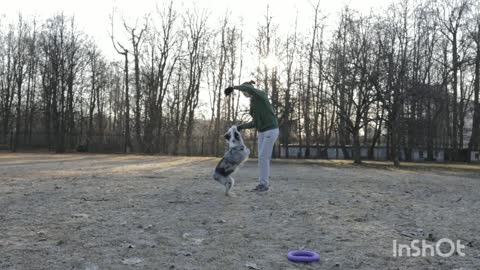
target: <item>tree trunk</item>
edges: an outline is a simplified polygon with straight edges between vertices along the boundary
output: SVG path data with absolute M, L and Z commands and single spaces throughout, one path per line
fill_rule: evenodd
M 138 43 L 135 44 L 135 39 L 133 39 L 134 43 L 134 57 L 135 79 L 135 86 L 136 90 L 135 94 L 135 129 L 137 141 L 139 148 L 139 152 L 144 152 L 144 145 L 141 133 L 141 110 L 140 101 L 141 97 L 140 80 L 139 54 L 138 47 Z M 134 38 L 134 35 L 132 31 L 132 38 Z
M 457 91 L 458 81 L 458 61 L 457 40 L 457 36 L 454 32 L 452 43 L 452 55 L 453 83 L 452 87 L 453 91 L 452 102 L 452 133 L 451 137 L 452 143 L 452 155 L 454 161 L 458 160 L 458 112 L 457 103 L 458 95 Z
M 472 132 L 471 137 L 469 143 L 469 151 L 475 150 L 479 150 L 480 132 L 480 100 L 479 102 L 480 96 L 480 21 L 477 26 L 476 45 L 475 69 L 475 75 L 474 73 L 475 78 L 474 83 L 474 102 L 473 104 L 474 110 L 472 128 Z M 469 152 L 469 157 L 471 155 Z
M 21 101 L 22 93 L 23 73 L 23 69 L 22 67 L 18 74 L 17 85 L 17 96 L 16 117 L 16 122 L 14 138 L 14 142 L 12 150 L 14 152 L 16 152 L 19 146 L 20 140 L 21 117 Z
M 130 133 L 130 113 L 129 88 L 128 67 L 128 54 L 126 51 L 124 54 L 125 60 L 124 64 L 125 80 L 125 135 L 124 152 L 128 154 L 131 150 Z
M 477 80 L 475 88 L 474 99 L 474 114 L 472 126 L 472 132 L 471 137 L 469 143 L 469 149 L 472 150 L 476 150 L 480 149 L 479 145 L 480 137 L 480 113 L 479 90 L 479 86 L 478 79 L 479 73 L 477 73 Z
M 359 129 L 355 129 L 353 132 L 353 155 L 354 163 L 357 164 L 361 164 L 361 155 L 360 140 Z

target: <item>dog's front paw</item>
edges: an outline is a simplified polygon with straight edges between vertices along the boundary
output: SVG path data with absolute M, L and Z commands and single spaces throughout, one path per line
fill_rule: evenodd
M 226 195 L 224 196 L 229 197 L 237 197 L 236 193 L 234 192 L 229 192 L 224 194 Z

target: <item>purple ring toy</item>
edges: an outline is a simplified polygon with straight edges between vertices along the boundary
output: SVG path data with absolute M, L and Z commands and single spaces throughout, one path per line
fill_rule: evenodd
M 319 261 L 320 259 L 320 255 L 317 253 L 310 251 L 291 251 L 293 252 L 289 252 L 287 256 L 290 261 L 297 262 L 310 262 Z

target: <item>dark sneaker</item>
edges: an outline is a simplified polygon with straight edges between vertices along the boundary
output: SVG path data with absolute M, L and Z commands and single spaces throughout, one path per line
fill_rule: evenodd
M 269 186 L 261 184 L 257 185 L 252 191 L 257 192 L 265 192 L 269 190 L 270 188 Z

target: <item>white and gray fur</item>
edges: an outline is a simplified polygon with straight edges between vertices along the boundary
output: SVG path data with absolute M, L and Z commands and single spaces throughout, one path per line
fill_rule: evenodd
M 237 171 L 240 166 L 247 160 L 250 153 L 250 151 L 245 145 L 242 137 L 235 124 L 223 135 L 229 145 L 229 149 L 224 155 L 216 167 L 213 176 L 214 179 L 224 185 L 226 189 L 225 191 L 225 195 L 229 195 L 230 190 L 234 184 L 234 180 L 231 175 Z

